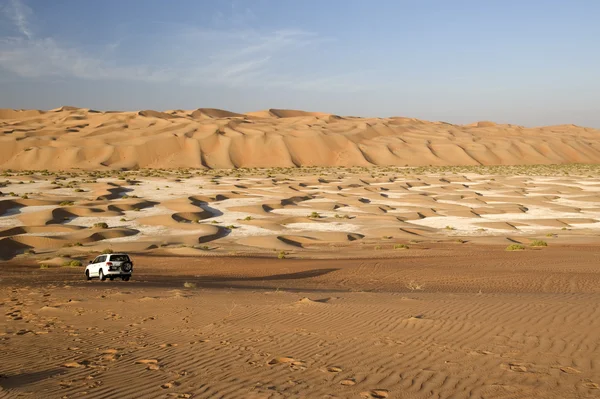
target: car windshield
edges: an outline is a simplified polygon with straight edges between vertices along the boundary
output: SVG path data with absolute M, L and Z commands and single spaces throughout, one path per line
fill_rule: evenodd
M 112 260 L 110 261 L 121 262 L 129 261 L 129 257 L 126 255 L 112 255 L 110 259 Z

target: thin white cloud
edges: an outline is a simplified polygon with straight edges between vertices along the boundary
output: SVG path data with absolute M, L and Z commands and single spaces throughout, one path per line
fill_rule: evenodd
M 10 0 L 7 5 L 3 9 L 4 13 L 12 20 L 15 26 L 19 31 L 23 35 L 30 39 L 33 37 L 33 33 L 30 27 L 28 22 L 28 18 L 32 13 L 31 7 L 29 7 L 20 0 Z
M 285 68 L 286 57 L 295 56 L 301 51 L 305 51 L 307 57 L 316 56 L 320 45 L 331 40 L 310 32 L 299 30 L 282 30 L 266 33 L 250 29 L 231 28 L 226 30 L 215 30 L 186 27 L 171 30 L 168 36 L 161 42 L 128 44 L 148 50 L 146 56 L 137 58 L 133 64 L 124 64 L 115 53 L 119 50 L 127 51 L 127 44 L 120 41 L 113 44 L 107 44 L 103 50 L 96 54 L 84 50 L 79 46 L 68 44 L 52 37 L 39 38 L 34 36 L 29 28 L 28 17 L 32 11 L 19 0 L 10 0 L 9 17 L 22 35 L 18 37 L 0 37 L 0 67 L 24 78 L 61 77 L 91 80 L 122 80 L 152 82 L 176 82 L 188 85 L 239 87 L 264 87 L 304 90 L 358 91 L 367 87 L 359 84 L 347 85 L 347 76 L 324 76 L 320 74 L 300 73 L 292 76 Z

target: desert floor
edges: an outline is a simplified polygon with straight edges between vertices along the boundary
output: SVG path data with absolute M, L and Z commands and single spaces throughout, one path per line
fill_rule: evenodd
M 192 397 L 271 398 L 284 397 L 401 398 L 600 398 L 600 255 L 600 174 L 596 166 L 554 166 L 556 167 L 312 169 L 59 172 L 6 172 L 0 180 L 0 374 L 0 398 L 188 398 Z M 106 249 L 130 252 L 136 265 L 133 281 L 84 281 L 82 264 Z
M 79 268 L 44 269 L 15 260 L 3 263 L 0 302 L 5 317 L 0 321 L 1 397 L 54 398 L 202 398 L 351 397 L 444 398 L 591 398 L 600 396 L 600 271 L 597 248 L 584 245 L 557 245 L 542 249 L 510 252 L 496 246 L 439 244 L 408 251 L 413 255 L 386 259 L 314 260 L 133 255 L 136 261 L 136 278 L 129 282 L 84 282 Z

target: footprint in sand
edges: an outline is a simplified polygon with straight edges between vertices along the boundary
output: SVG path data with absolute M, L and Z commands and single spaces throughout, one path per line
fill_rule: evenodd
M 583 384 L 586 388 L 590 389 L 594 389 L 598 390 L 600 389 L 600 385 L 596 383 L 589 381 Z
M 147 366 L 146 369 L 149 370 L 154 370 L 152 371 L 160 370 L 160 366 L 157 359 L 142 359 L 135 362 L 137 364 L 142 364 Z
M 566 366 L 558 368 L 563 372 L 569 374 L 579 374 L 580 372 L 580 371 L 572 367 Z
M 523 364 L 519 363 L 510 363 L 507 365 L 505 364 L 501 365 L 501 368 L 515 372 L 527 372 L 528 368 Z
M 304 361 L 294 361 L 290 363 L 290 368 L 294 370 L 305 370 L 307 367 Z
M 342 371 L 343 370 L 339 367 L 335 366 L 329 366 L 331 367 L 327 367 L 327 371 L 333 373 L 337 373 Z
M 135 364 L 142 364 L 146 365 L 151 364 L 157 364 L 158 362 L 158 360 L 156 359 L 142 359 L 135 361 Z
M 525 366 L 519 365 L 510 365 L 510 369 L 513 371 L 518 372 L 527 372 L 527 368 Z
M 118 355 L 118 351 L 115 349 L 108 349 L 101 352 L 101 360 L 108 361 L 116 361 L 120 356 Z
M 356 382 L 353 378 L 349 378 L 341 381 L 340 384 L 344 386 L 352 386 L 356 384 Z
M 362 392 L 360 394 L 362 398 L 368 399 L 372 398 L 379 399 L 383 399 L 388 398 L 389 394 L 389 391 L 384 389 L 374 389 L 374 390 Z
M 82 361 L 80 362 L 70 362 L 63 365 L 63 367 L 68 368 L 79 368 L 88 367 L 86 366 L 90 363 L 86 361 Z
M 161 388 L 165 389 L 169 389 L 175 387 L 175 386 L 179 386 L 181 384 L 177 381 L 172 381 L 161 385 Z
M 274 358 L 267 363 L 270 365 L 272 365 L 290 363 L 295 362 L 295 359 L 294 359 L 290 357 L 277 357 L 279 358 Z

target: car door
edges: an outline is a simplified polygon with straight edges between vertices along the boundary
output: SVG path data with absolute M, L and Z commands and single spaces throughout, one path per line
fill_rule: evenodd
M 97 261 L 95 265 L 95 273 L 98 277 L 99 275 L 99 273 L 107 257 L 107 255 L 102 255 L 97 258 Z
M 89 266 L 90 274 L 90 276 L 97 276 L 97 265 L 99 261 L 100 256 L 99 256 L 95 258 Z

